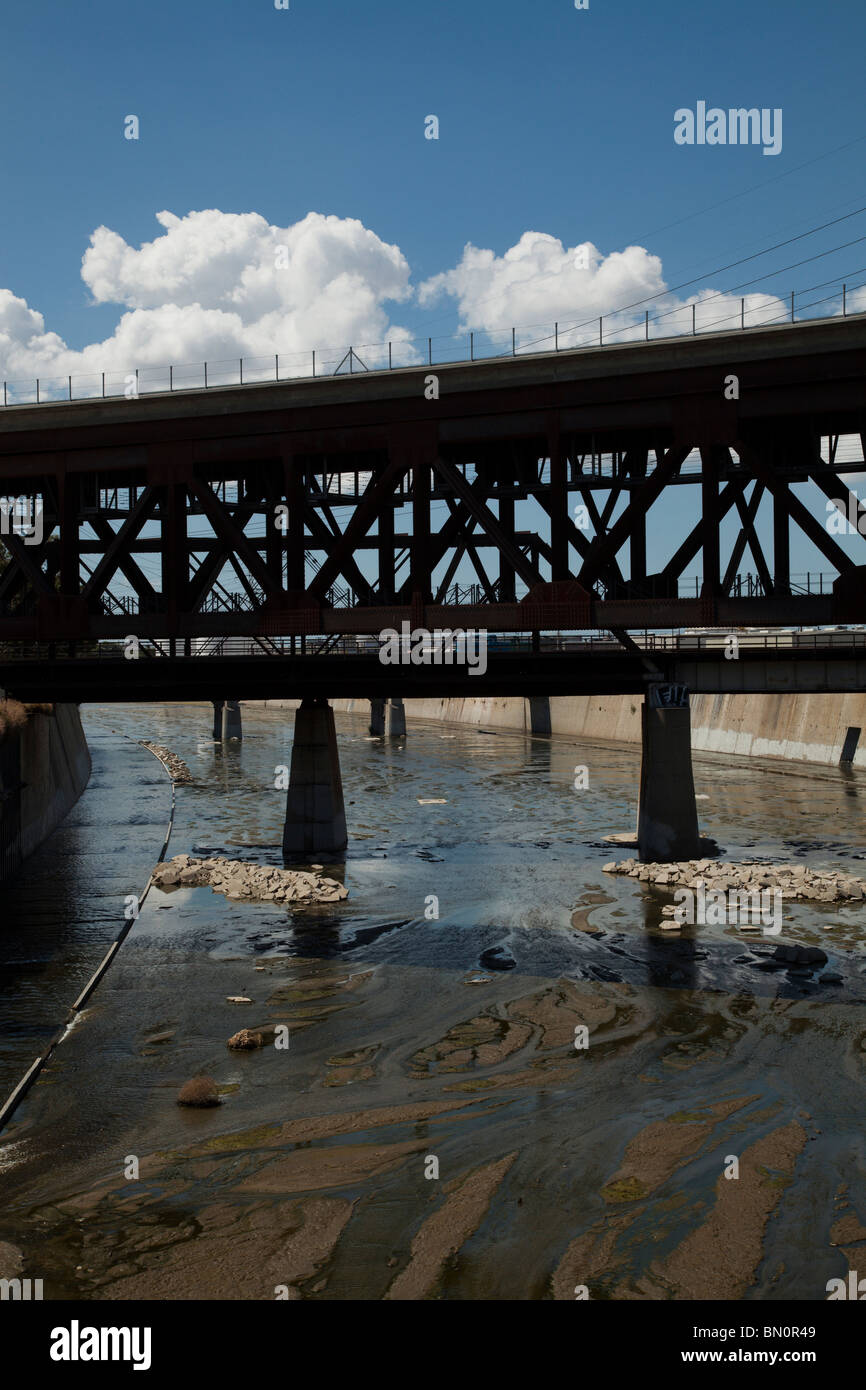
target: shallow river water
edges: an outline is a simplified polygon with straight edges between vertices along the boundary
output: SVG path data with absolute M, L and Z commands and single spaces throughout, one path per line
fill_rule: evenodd
M 403 741 L 372 740 L 360 714 L 337 716 L 350 842 L 345 868 L 329 869 L 350 891 L 344 903 L 302 908 L 231 903 L 207 888 L 151 891 L 114 965 L 0 1140 L 0 1239 L 22 1251 L 28 1275 L 44 1278 L 46 1297 L 572 1299 L 585 1288 L 593 1298 L 826 1298 L 826 1282 L 866 1259 L 863 1077 L 866 1063 L 864 908 L 785 904 L 782 936 L 769 940 L 719 925 L 660 931 L 664 891 L 601 872 L 617 852 L 602 837 L 635 825 L 639 756 L 636 750 L 417 722 Z M 164 743 L 189 764 L 194 784 L 178 787 L 169 853 L 215 854 L 278 865 L 285 794 L 275 788 L 275 768 L 290 763 L 292 713 L 245 707 L 243 743 L 213 744 L 210 705 L 86 708 L 94 778 L 65 825 L 2 892 L 0 943 L 0 1093 L 8 1093 L 57 1026 L 122 924 L 127 895 L 141 893 L 165 838 L 172 787 L 140 737 Z M 866 876 L 865 778 L 830 770 L 737 763 L 717 757 L 694 762 L 702 829 L 724 845 L 725 857 L 807 863 Z M 778 940 L 822 946 L 838 984 L 769 963 Z M 240 1027 L 285 1022 L 290 1046 L 235 1053 L 225 1043 Z M 175 1104 L 181 1084 L 204 1071 L 221 1086 L 220 1108 L 193 1112 Z M 502 945 L 516 963 L 509 971 L 479 970 L 481 952 Z M 574 789 L 577 767 L 588 768 L 588 787 Z

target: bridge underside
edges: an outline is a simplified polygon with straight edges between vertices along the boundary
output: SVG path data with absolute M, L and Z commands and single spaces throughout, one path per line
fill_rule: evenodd
M 466 666 L 383 666 L 376 656 L 298 656 L 122 659 L 99 657 L 0 662 L 0 685 L 12 696 L 26 702 L 131 703 L 146 701 L 212 701 L 218 692 L 249 700 L 280 699 L 358 699 L 474 697 L 543 697 L 573 695 L 643 695 L 650 683 L 682 684 L 694 692 L 792 693 L 821 691 L 850 692 L 866 689 L 866 651 L 863 646 L 798 652 L 768 649 L 741 649 L 738 659 L 729 661 L 719 649 L 683 654 L 618 650 L 579 655 L 566 652 L 488 653 L 485 673 L 472 676 Z
M 439 398 L 425 398 L 426 369 L 140 398 L 0 411 L 0 495 L 36 497 L 43 509 L 41 538 L 3 534 L 0 564 L 0 641 L 62 641 L 138 637 L 156 640 L 252 634 L 262 642 L 289 634 L 375 633 L 388 626 L 473 627 L 515 632 L 866 622 L 866 552 L 853 559 L 828 530 L 824 505 L 840 510 L 863 548 L 866 516 L 844 475 L 866 471 L 866 316 L 688 340 L 437 368 Z M 816 547 L 827 567 L 818 584 L 791 571 L 791 541 L 797 529 Z M 694 521 L 674 531 L 667 502 L 682 487 L 694 501 Z M 809 509 L 793 489 L 806 481 L 817 486 L 821 510 Z M 842 459 L 836 446 L 843 435 L 859 439 L 858 455 Z M 647 567 L 648 535 L 667 557 Z

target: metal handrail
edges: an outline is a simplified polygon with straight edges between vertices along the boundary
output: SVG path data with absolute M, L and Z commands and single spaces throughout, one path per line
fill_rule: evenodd
M 455 365 L 554 352 L 588 350 L 621 345 L 625 341 L 657 343 L 719 330 L 728 317 L 714 321 L 700 330 L 697 325 L 697 310 L 711 301 L 696 298 L 686 304 L 651 315 L 646 309 L 642 318 L 624 310 L 600 316 L 590 335 L 574 336 L 587 326 L 585 322 L 568 327 L 560 323 L 516 326 L 506 330 L 471 330 L 465 334 L 411 339 L 362 345 L 363 363 L 356 345 L 307 352 L 186 364 L 33 378 L 27 383 L 3 380 L 2 405 L 7 408 L 117 397 L 136 399 L 142 395 L 260 385 L 354 373 L 354 362 L 362 363 L 364 373 L 438 365 Z M 801 319 L 796 320 L 796 292 L 792 291 L 783 313 L 765 304 L 746 309 L 746 299 L 761 294 L 759 288 L 742 297 L 739 310 L 730 315 L 735 331 L 744 332 L 778 323 L 796 324 L 811 321 L 848 317 L 848 296 L 852 291 L 864 288 L 866 281 L 851 285 L 845 281 L 836 292 L 800 306 Z M 650 326 L 681 313 L 692 326 L 650 339 Z M 839 310 L 807 319 L 801 316 L 807 309 L 836 302 Z M 482 352 L 484 338 L 495 348 L 497 339 L 505 340 L 506 351 Z M 434 343 L 447 343 L 451 356 L 434 355 Z M 280 369 L 288 357 L 299 359 L 297 371 Z M 90 381 L 93 386 L 77 395 L 72 383 Z M 159 383 L 145 390 L 147 374 L 156 375 Z M 453 356 L 455 341 L 464 343 L 464 354 Z M 801 288 L 801 295 L 823 286 Z M 774 317 L 757 321 L 772 309 Z M 185 375 L 195 380 L 179 386 Z M 781 304 L 780 296 L 772 291 L 773 298 Z
M 784 630 L 768 632 L 713 630 L 660 633 L 647 631 L 630 634 L 639 649 L 654 653 L 708 651 L 723 653 L 734 636 L 740 649 L 789 651 L 866 650 L 866 628 L 851 630 Z M 293 638 L 227 637 L 175 639 L 177 659 L 228 657 L 272 658 L 277 657 L 348 656 L 369 657 L 378 653 L 380 645 L 377 635 L 310 634 Z M 625 650 L 615 637 L 600 631 L 581 633 L 487 633 L 487 649 L 494 654 L 553 652 L 568 654 L 614 653 Z M 0 643 L 0 662 L 94 659 L 126 662 L 123 641 L 89 641 L 44 643 L 40 642 Z M 142 640 L 139 659 L 166 658 L 170 653 L 169 638 Z

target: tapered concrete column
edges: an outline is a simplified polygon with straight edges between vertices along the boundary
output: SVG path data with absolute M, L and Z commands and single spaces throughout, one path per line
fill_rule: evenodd
M 326 700 L 305 699 L 296 712 L 283 843 L 283 859 L 307 861 L 322 856 L 337 856 L 347 849 L 347 833 L 339 757 L 333 711 Z
M 646 862 L 686 860 L 699 857 L 702 849 L 699 832 L 692 770 L 688 692 L 685 686 L 650 685 L 642 709 L 642 756 L 638 821 L 638 842 L 639 858 Z
M 223 701 L 213 701 L 213 737 L 214 741 L 218 742 L 222 741 Z
M 550 702 L 548 697 L 529 697 L 530 713 L 530 731 L 533 736 L 550 737 L 552 732 L 550 708 Z
M 385 735 L 385 705 L 386 703 L 384 699 L 371 699 L 370 704 L 371 709 L 370 726 L 370 735 L 381 737 Z
M 236 701 L 228 700 L 224 702 L 222 713 L 222 725 L 221 736 L 223 743 L 232 739 L 242 740 L 242 725 L 240 704 Z
M 386 737 L 406 737 L 406 721 L 404 704 L 402 699 L 390 699 L 387 704 L 386 711 Z

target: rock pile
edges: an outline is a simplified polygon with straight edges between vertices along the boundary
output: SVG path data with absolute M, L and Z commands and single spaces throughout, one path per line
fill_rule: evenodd
M 182 854 L 155 867 L 152 876 L 153 885 L 161 889 L 207 886 L 233 900 L 291 903 L 334 902 L 348 897 L 348 890 L 336 880 L 326 878 L 316 871 L 289 870 L 217 858 L 198 859 Z
M 177 1097 L 177 1105 L 201 1108 L 211 1108 L 221 1104 L 219 1093 L 216 1083 L 210 1076 L 200 1075 L 187 1082 L 181 1089 Z
M 174 784 L 191 783 L 193 779 L 190 770 L 183 760 L 164 746 L 147 740 L 139 740 L 140 744 L 154 753 L 160 760 L 166 768 Z
M 276 1035 L 277 1025 L 264 1025 L 256 1028 L 242 1029 L 227 1041 L 228 1048 L 234 1050 L 251 1050 L 262 1048 L 267 1044 L 273 1043 Z
M 764 862 L 738 863 L 707 859 L 670 863 L 642 863 L 633 859 L 627 859 L 619 863 L 611 862 L 604 866 L 604 872 L 625 875 L 671 891 L 680 888 L 696 889 L 701 884 L 708 890 L 731 891 L 754 891 L 779 889 L 784 899 L 831 903 L 863 901 L 866 896 L 866 881 L 844 873 L 816 870 L 803 865 L 776 865 Z

